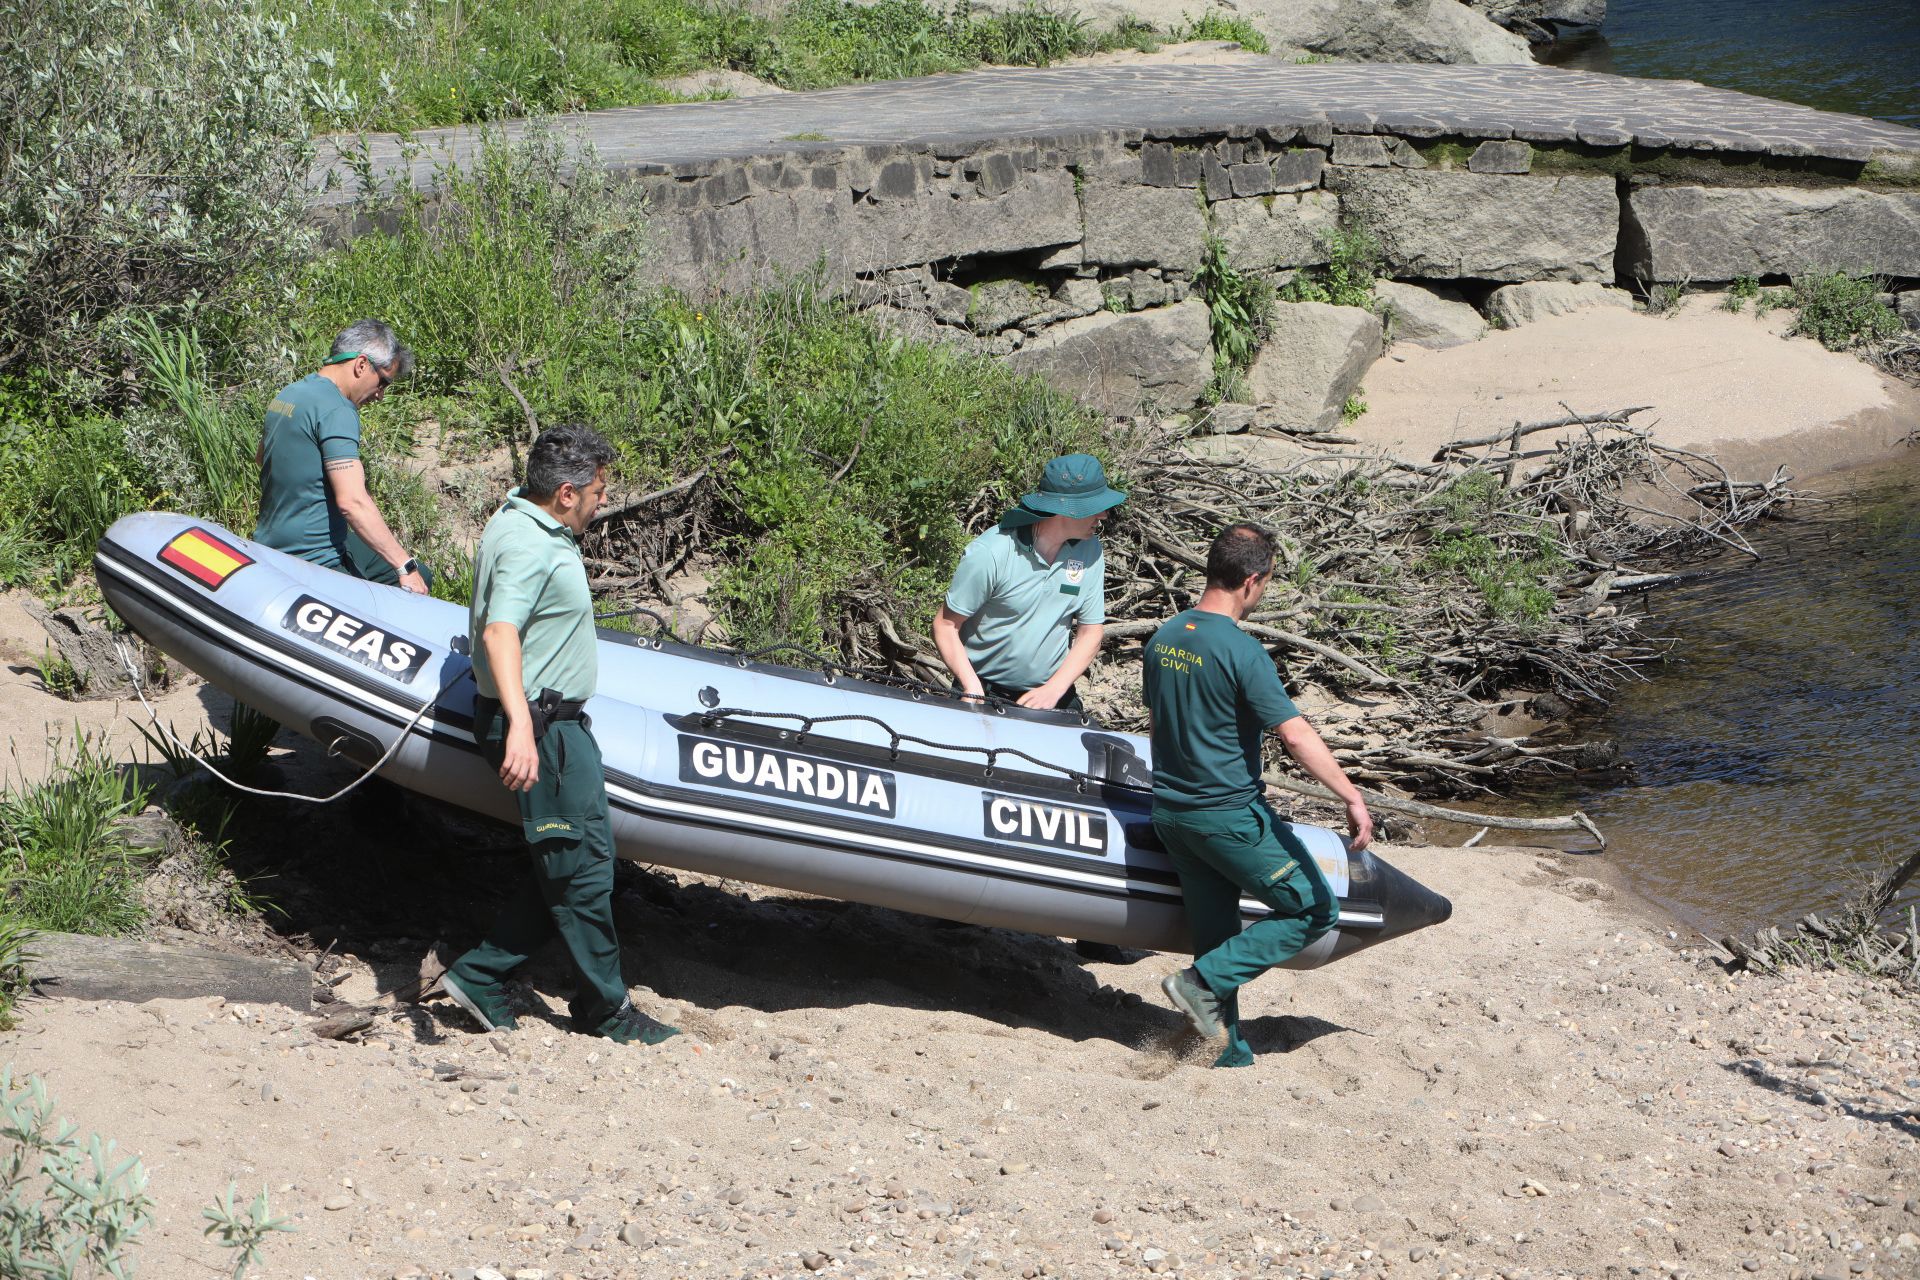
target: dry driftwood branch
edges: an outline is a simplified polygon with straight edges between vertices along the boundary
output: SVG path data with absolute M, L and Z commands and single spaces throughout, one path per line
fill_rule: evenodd
M 622 503 L 618 506 L 603 510 L 594 517 L 591 523 L 596 527 L 629 515 L 655 503 L 691 490 L 706 479 L 709 473 L 705 468 L 663 488 Z
M 1541 818 L 1499 817 L 1446 808 L 1408 799 L 1386 796 L 1361 789 L 1368 807 L 1417 817 L 1512 830 L 1561 832 L 1584 831 L 1597 841 L 1600 849 L 1607 847 L 1605 837 L 1589 817 L 1580 811 L 1564 816 Z M 1261 779 L 1267 785 L 1312 798 L 1338 803 L 1332 793 L 1315 783 L 1299 781 L 1282 775 L 1267 773 Z

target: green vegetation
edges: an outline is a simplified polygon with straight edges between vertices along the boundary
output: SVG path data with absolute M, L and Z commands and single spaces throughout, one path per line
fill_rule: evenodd
M 1831 350 L 1840 351 L 1894 337 L 1904 328 L 1897 313 L 1879 298 L 1885 285 L 1872 278 L 1840 272 L 1827 272 L 1793 279 L 1793 305 L 1800 311 L 1790 333 L 1812 337 Z
M 1246 394 L 1245 377 L 1267 333 L 1276 296 L 1274 286 L 1263 278 L 1240 271 L 1227 260 L 1224 242 L 1211 236 L 1205 240 L 1202 263 L 1194 278 L 1194 287 L 1208 304 L 1215 369 L 1206 396 L 1212 402 L 1243 399 Z
M 1176 41 L 1232 41 L 1250 52 L 1262 54 L 1269 52 L 1269 44 L 1265 36 L 1245 18 L 1222 10 L 1209 10 L 1196 17 L 1189 17 L 1185 23 L 1175 28 L 1169 37 Z
M 1760 287 L 1757 275 L 1738 275 L 1729 287 L 1721 305 L 1722 309 L 1734 313 L 1742 311 L 1746 303 L 1759 297 Z
M 1425 557 L 1425 567 L 1438 573 L 1458 575 L 1477 590 L 1492 617 L 1529 629 L 1546 623 L 1557 597 L 1549 583 L 1567 564 L 1547 534 L 1525 535 L 1503 530 L 1497 539 L 1484 531 L 1495 526 L 1508 498 L 1498 475 L 1478 470 L 1464 475 L 1431 499 L 1439 527 Z
M 89 1280 L 96 1276 L 129 1277 L 135 1274 L 137 1240 L 155 1220 L 146 1171 L 138 1157 L 120 1157 L 114 1142 L 91 1134 L 83 1142 L 73 1124 L 57 1120 L 54 1102 L 42 1078 L 30 1075 L 16 1079 L 12 1065 L 0 1070 L 0 1209 L 0 1274 L 49 1280 Z M 235 1254 L 231 1280 L 241 1280 L 257 1261 L 265 1239 L 271 1232 L 293 1230 L 284 1220 L 271 1218 L 264 1188 L 248 1207 L 235 1205 L 237 1189 L 232 1185 L 203 1212 L 206 1235 Z
M 0 1032 L 11 1030 L 16 1024 L 14 1013 L 19 996 L 25 992 L 28 982 L 30 965 L 36 957 L 33 948 L 34 930 L 24 922 L 5 912 L 0 912 Z
M 1326 266 L 1306 268 L 1280 289 L 1278 297 L 1287 302 L 1315 302 L 1372 309 L 1376 301 L 1372 288 L 1379 277 L 1379 246 L 1364 228 L 1340 226 L 1323 238 L 1330 259 Z
M 0 913 L 25 926 L 42 930 L 96 934 L 126 934 L 144 918 L 138 891 L 140 860 L 118 825 L 143 810 L 149 793 L 132 772 L 117 767 L 104 744 L 76 733 L 71 747 L 56 753 L 47 781 L 15 784 L 0 792 Z
M 1678 314 L 1687 294 L 1690 278 L 1679 281 L 1655 285 L 1647 291 L 1645 302 L 1646 313 L 1650 315 L 1671 317 Z
M 1063 58 L 1117 48 L 1153 49 L 1163 34 L 1133 18 L 1098 31 L 1072 9 L 1038 3 L 993 15 L 976 15 L 964 0 L 947 7 L 921 0 L 801 0 L 774 11 L 738 0 L 518 0 L 489 5 L 418 0 L 325 0 L 301 14 L 297 33 L 303 58 L 325 93 L 316 95 L 312 116 L 315 127 L 399 130 L 677 99 L 661 80 L 714 68 L 738 69 L 792 90 L 910 77 L 994 64 L 1044 66 Z M 1267 42 L 1243 18 L 1208 10 L 1166 35 L 1179 39 L 1226 39 L 1263 53 Z
M 1347 396 L 1342 404 L 1341 419 L 1343 424 L 1351 424 L 1367 412 L 1369 406 L 1358 391 Z

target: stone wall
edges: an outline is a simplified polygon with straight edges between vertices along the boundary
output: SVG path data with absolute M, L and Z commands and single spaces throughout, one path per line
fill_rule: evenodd
M 1512 139 L 1343 132 L 1325 122 L 1283 127 L 1094 131 L 1007 143 L 798 149 L 784 156 L 682 163 L 639 175 L 654 212 L 653 265 L 662 279 L 690 292 L 742 290 L 783 275 L 822 267 L 828 280 L 910 332 L 969 344 L 1040 374 L 1108 414 L 1182 410 L 1197 402 L 1213 373 L 1207 312 L 1193 285 L 1208 240 L 1217 240 L 1234 267 L 1280 282 L 1328 260 L 1327 235 L 1341 225 L 1365 228 L 1379 246 L 1410 341 L 1426 341 L 1421 312 L 1472 305 L 1498 326 L 1597 301 L 1624 302 L 1617 289 L 1840 269 L 1920 280 L 1920 190 L 1849 180 L 1844 165 Z M 1287 427 L 1327 427 L 1378 343 L 1356 319 L 1289 311 L 1280 327 L 1290 348 L 1327 357 L 1263 360 L 1252 383 L 1268 420 Z M 1587 288 L 1524 294 L 1499 287 L 1561 281 Z M 1469 340 L 1482 329 L 1454 318 L 1441 341 Z M 1289 368 L 1310 385 L 1288 386 Z

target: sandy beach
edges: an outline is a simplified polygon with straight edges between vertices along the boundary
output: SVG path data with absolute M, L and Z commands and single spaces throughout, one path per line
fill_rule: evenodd
M 636 866 L 623 866 L 615 905 L 637 1003 L 688 1033 L 658 1048 L 621 1047 L 568 1032 L 558 956 L 541 956 L 515 989 L 521 1028 L 484 1035 L 448 1003 L 397 1000 L 435 946 L 464 948 L 525 873 L 510 833 L 482 834 L 411 798 L 397 815 L 272 809 L 272 821 L 308 823 L 338 856 L 308 858 L 264 892 L 287 906 L 276 948 L 308 960 L 332 1002 L 310 1014 L 208 998 L 129 1004 L 29 997 L 0 1043 L 0 1062 L 46 1079 L 67 1119 L 143 1158 L 158 1211 L 139 1251 L 141 1276 L 229 1275 L 232 1261 L 202 1237 L 201 1210 L 232 1181 L 289 1220 L 249 1275 L 266 1278 L 965 1277 L 1727 1277 L 1897 1280 L 1920 1275 L 1920 1003 L 1894 986 L 1841 974 L 1727 975 L 1711 948 L 1632 898 L 1600 859 L 1518 848 L 1383 847 L 1383 857 L 1453 899 L 1453 920 L 1316 972 L 1268 974 L 1241 997 L 1256 1066 L 1214 1072 L 1157 988 L 1182 957 L 1133 952 L 1131 964 L 1085 964 L 1063 940 L 970 927 Z M 1825 462 L 1891 446 L 1915 402 L 1860 362 L 1698 303 L 1671 321 L 1611 310 L 1559 318 L 1444 353 L 1399 346 L 1371 375 L 1356 438 L 1419 457 L 1448 438 L 1558 414 L 1654 403 L 1671 440 L 1691 447 L 1732 439 Z M 12 597 L 0 603 L 0 718 L 29 777 L 48 737 L 109 728 L 122 753 L 139 758 L 138 703 L 61 703 L 30 672 L 38 631 Z M 327 903 L 355 897 L 403 924 L 326 954 L 308 939 Z M 188 678 L 162 704 L 184 737 L 226 700 Z M 353 1041 L 316 1038 L 315 1020 L 345 1006 L 373 1011 L 372 1027 Z M 288 778 L 316 790 L 335 773 L 312 773 L 287 757 Z

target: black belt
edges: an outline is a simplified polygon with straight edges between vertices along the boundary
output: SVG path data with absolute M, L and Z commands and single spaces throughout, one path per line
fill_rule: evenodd
M 565 700 L 555 689 L 543 688 L 537 698 L 529 699 L 527 704 L 536 742 L 542 738 L 550 725 L 557 722 L 578 720 L 591 724 L 584 712 L 585 700 Z M 475 729 L 480 732 L 502 708 L 502 704 L 496 699 L 483 695 L 475 694 Z

